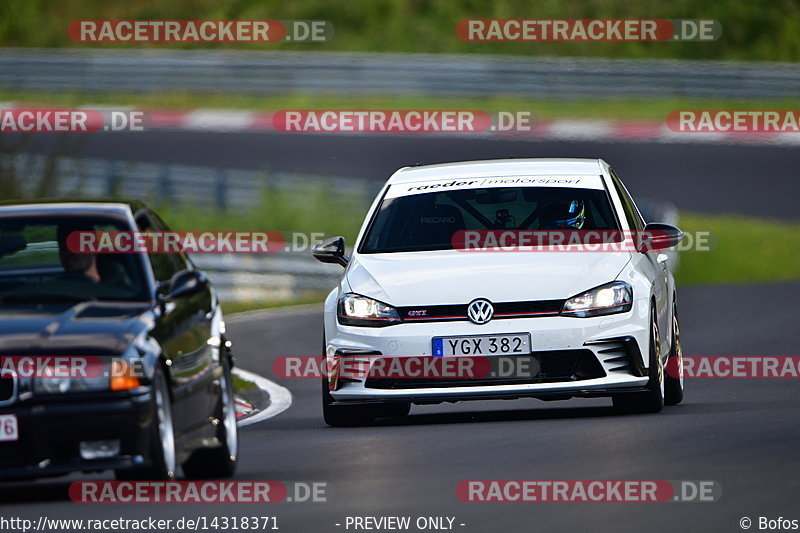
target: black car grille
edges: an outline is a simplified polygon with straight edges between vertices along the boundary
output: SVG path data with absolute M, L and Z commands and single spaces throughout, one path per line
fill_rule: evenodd
M 450 378 L 395 378 L 369 377 L 365 383 L 365 388 L 386 389 L 400 389 L 446 387 L 490 386 L 565 382 L 571 382 L 606 377 L 603 367 L 590 349 L 535 352 L 529 355 L 501 356 L 486 356 L 496 376 L 484 376 L 468 379 L 462 377 Z M 510 375 L 501 371 L 499 365 L 502 359 L 506 360 L 505 368 L 528 369 L 536 369 L 530 372 L 524 371 Z M 522 364 L 524 358 L 531 360 Z
M 559 315 L 566 300 L 537 300 L 532 301 L 502 302 L 492 303 L 494 310 L 494 319 L 524 318 Z M 408 322 L 430 322 L 467 320 L 467 311 L 468 303 L 457 304 L 401 307 L 397 308 L 401 318 Z

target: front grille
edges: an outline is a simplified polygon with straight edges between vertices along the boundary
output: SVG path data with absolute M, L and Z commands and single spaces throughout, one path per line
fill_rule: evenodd
M 571 382 L 605 377 L 606 373 L 590 349 L 536 352 L 529 355 L 501 356 L 488 356 L 480 358 L 489 361 L 493 375 L 479 377 L 468 379 L 462 377 L 448 378 L 397 378 L 367 377 L 365 388 L 384 389 L 398 389 L 452 387 L 487 386 Z
M 492 303 L 494 310 L 494 319 L 521 318 L 559 315 L 566 300 L 537 300 L 533 301 L 501 302 Z M 401 307 L 397 308 L 401 318 L 408 322 L 430 322 L 468 320 L 467 311 L 468 303 L 458 304 Z

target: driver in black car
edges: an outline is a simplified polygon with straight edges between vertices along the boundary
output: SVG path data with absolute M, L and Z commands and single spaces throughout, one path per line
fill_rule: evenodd
M 59 257 L 65 271 L 64 278 L 77 281 L 84 281 L 101 282 L 101 277 L 97 265 L 96 254 L 90 253 L 76 253 L 70 250 L 67 244 L 67 238 L 72 232 L 79 231 L 91 231 L 94 229 L 89 226 L 65 225 L 59 225 L 57 231 L 57 239 L 59 250 Z

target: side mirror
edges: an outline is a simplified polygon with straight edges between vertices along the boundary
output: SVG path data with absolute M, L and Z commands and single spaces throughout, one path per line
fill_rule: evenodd
M 649 223 L 636 239 L 636 247 L 638 251 L 643 253 L 656 250 L 661 250 L 673 247 L 679 244 L 683 238 L 684 234 L 679 228 L 667 224 L 657 223 Z
M 206 288 L 208 284 L 208 278 L 201 272 L 197 270 L 183 270 L 173 275 L 168 284 L 163 300 L 169 301 L 195 294 Z
M 345 242 L 344 238 L 340 236 L 336 236 L 317 242 L 312 248 L 312 255 L 319 261 L 325 263 L 334 263 L 343 266 L 347 266 L 349 259 L 344 256 L 345 248 Z

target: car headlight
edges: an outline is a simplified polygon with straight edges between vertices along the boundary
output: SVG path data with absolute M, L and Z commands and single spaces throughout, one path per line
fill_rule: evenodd
M 37 394 L 54 394 L 73 393 L 95 391 L 105 391 L 109 390 L 110 377 L 108 373 L 105 369 L 106 365 L 104 365 L 104 370 L 96 373 L 91 372 L 84 376 L 56 377 L 44 377 L 40 376 L 32 378 L 33 384 L 33 391 Z
M 338 303 L 337 315 L 339 323 L 344 325 L 374 327 L 382 327 L 402 322 L 402 321 L 396 309 L 389 305 L 367 297 L 352 293 L 349 293 L 342 296 Z
M 568 299 L 562 309 L 562 315 L 574 317 L 592 317 L 627 312 L 632 308 L 632 287 L 628 283 L 621 281 L 616 281 L 592 289 Z
M 32 377 L 33 389 L 34 394 L 53 394 L 76 393 L 100 391 L 118 391 L 131 389 L 142 385 L 132 362 L 136 360 L 125 355 L 139 353 L 134 346 L 130 346 L 124 355 L 120 357 L 101 357 L 97 356 L 79 357 L 82 364 L 72 366 L 70 370 L 65 371 L 62 365 L 60 369 L 50 364 L 44 364 L 38 371 L 36 376 Z

